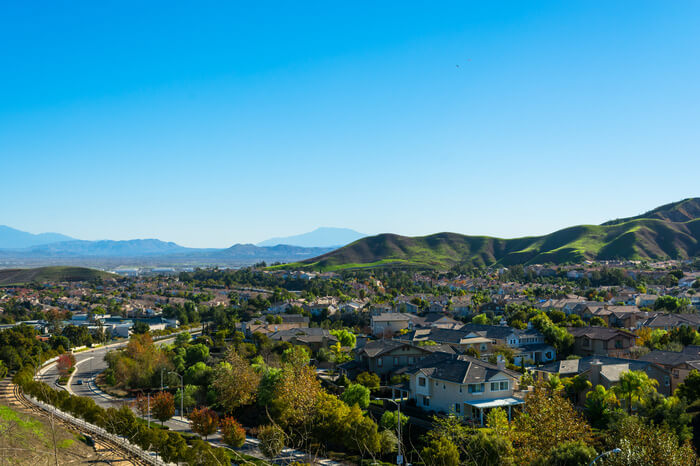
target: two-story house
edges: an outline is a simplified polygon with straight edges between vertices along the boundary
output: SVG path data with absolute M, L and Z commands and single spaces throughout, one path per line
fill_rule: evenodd
M 574 338 L 574 346 L 573 350 L 574 354 L 581 356 L 590 356 L 594 355 L 616 357 L 629 357 L 631 348 L 635 346 L 636 340 L 636 335 L 628 331 L 616 328 L 594 327 L 581 327 L 571 328 L 566 328 Z
M 409 314 L 394 312 L 371 315 L 371 323 L 372 333 L 377 336 L 388 335 L 392 335 L 401 330 L 413 328 L 415 316 Z
M 400 369 L 414 365 L 432 354 L 437 353 L 455 354 L 455 350 L 450 345 L 422 345 L 400 340 L 381 339 L 368 342 L 361 348 L 356 350 L 355 368 L 359 371 L 370 371 L 382 375 L 388 375 L 393 373 Z
M 506 410 L 510 419 L 512 407 L 523 404 L 522 398 L 516 396 L 520 374 L 505 368 L 505 363 L 502 359 L 495 365 L 467 356 L 453 356 L 442 354 L 437 354 L 420 362 L 415 366 L 405 371 L 410 376 L 409 389 L 409 397 L 416 401 L 417 406 L 427 411 L 450 413 L 482 425 L 489 409 L 500 407 Z

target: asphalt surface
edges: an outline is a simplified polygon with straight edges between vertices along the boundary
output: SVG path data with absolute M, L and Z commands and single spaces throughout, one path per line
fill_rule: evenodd
M 103 347 L 74 354 L 76 361 L 75 370 L 67 386 L 60 386 L 56 383 L 59 377 L 59 373 L 56 364 L 51 365 L 37 375 L 37 379 L 55 387 L 65 389 L 70 393 L 79 396 L 90 397 L 100 406 L 106 409 L 110 407 L 119 407 L 134 400 L 126 398 L 115 398 L 101 391 L 94 383 L 94 378 L 108 367 L 104 359 L 108 352 L 124 346 L 129 342 L 125 341 Z M 300 451 L 285 448 L 280 456 L 275 459 L 274 463 L 286 463 L 290 461 L 308 462 L 308 455 Z M 177 416 L 163 423 L 171 430 L 186 433 L 192 433 L 188 420 Z M 252 437 L 247 437 L 245 445 L 237 451 L 258 457 L 262 457 L 258 447 L 258 440 Z M 220 433 L 216 433 L 206 439 L 211 443 L 218 446 L 222 446 Z M 318 459 L 315 463 L 323 465 L 339 465 L 339 463 L 326 459 Z M 161 345 L 170 344 L 175 340 L 175 336 L 155 342 Z M 190 331 L 191 334 L 197 334 L 202 330 Z M 153 423 L 160 423 L 156 419 Z M 82 380 L 82 384 L 77 383 Z

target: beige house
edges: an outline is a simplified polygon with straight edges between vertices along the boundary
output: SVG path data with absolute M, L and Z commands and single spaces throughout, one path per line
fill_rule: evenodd
M 519 374 L 505 368 L 505 361 L 501 360 L 495 365 L 467 356 L 454 356 L 437 354 L 432 357 L 424 359 L 416 367 L 406 370 L 410 376 L 409 397 L 416 401 L 417 406 L 427 411 L 450 413 L 483 426 L 488 409 L 499 407 L 505 409 L 510 418 L 513 407 L 523 404 L 522 392 L 518 392 Z

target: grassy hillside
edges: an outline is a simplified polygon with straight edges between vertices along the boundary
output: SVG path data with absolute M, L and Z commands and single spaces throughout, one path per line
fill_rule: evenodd
M 0 269 L 0 285 L 17 285 L 35 282 L 50 282 L 73 281 L 87 281 L 99 278 L 107 279 L 116 277 L 112 274 L 94 269 L 79 267 L 38 267 L 40 268 L 20 269 Z
M 664 205 L 638 216 L 615 220 L 602 224 L 605 225 L 613 225 L 639 219 L 656 219 L 674 222 L 685 222 L 700 218 L 700 198 L 689 198 L 680 201 Z
M 86 445 L 83 436 L 73 434 L 59 426 L 53 431 L 46 418 L 40 417 L 22 412 L 13 407 L 0 403 L 0 435 L 2 435 L 2 448 L 7 449 L 0 452 L 0 464 L 25 465 L 62 464 L 105 464 L 93 448 Z M 55 432 L 55 449 L 54 451 L 54 431 Z
M 700 255 L 700 218 L 682 222 L 673 222 L 666 219 L 694 215 L 700 217 L 700 202 L 695 198 L 650 211 L 650 218 L 638 218 L 601 225 L 583 225 L 567 228 L 544 236 L 508 239 L 480 236 L 468 236 L 452 233 L 442 233 L 421 237 L 407 237 L 391 234 L 384 234 L 362 239 L 344 247 L 313 259 L 290 265 L 290 267 L 305 267 L 322 270 L 333 270 L 362 267 L 385 266 L 407 266 L 445 268 L 460 264 L 483 265 L 500 265 L 578 262 L 588 259 L 645 259 L 688 258 Z

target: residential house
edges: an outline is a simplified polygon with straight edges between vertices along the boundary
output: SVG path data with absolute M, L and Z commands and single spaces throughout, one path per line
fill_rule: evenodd
M 393 312 L 391 313 L 384 313 L 371 316 L 371 323 L 372 333 L 377 336 L 388 335 L 392 335 L 402 330 L 408 330 L 413 329 L 416 316 L 403 313 Z
M 666 396 L 672 395 L 671 378 L 671 371 L 657 364 L 648 361 L 600 356 L 588 356 L 578 359 L 555 361 L 535 369 L 536 374 L 540 373 L 557 374 L 563 377 L 573 377 L 577 375 L 584 375 L 594 386 L 598 384 L 602 385 L 607 389 L 619 382 L 619 375 L 627 371 L 644 371 L 649 377 L 658 381 L 657 391 Z M 579 404 L 585 400 L 585 392 L 579 395 Z
M 689 326 L 696 329 L 700 326 L 700 315 L 696 314 L 679 314 L 659 313 L 651 314 L 640 326 L 648 327 L 654 330 L 657 329 L 670 330 L 685 325 Z
M 582 356 L 589 356 L 594 355 L 616 357 L 628 357 L 630 354 L 630 349 L 635 346 L 636 340 L 636 335 L 626 330 L 614 328 L 596 327 L 581 327 L 571 328 L 567 329 L 574 338 L 574 354 Z
M 679 384 L 683 382 L 691 370 L 700 370 L 700 347 L 692 345 L 685 347 L 682 352 L 662 351 L 658 350 L 652 351 L 640 357 L 639 360 L 656 364 L 671 372 L 671 393 L 673 393 Z
M 496 365 L 472 357 L 437 354 L 405 370 L 410 377 L 409 388 L 409 398 L 416 401 L 417 406 L 427 411 L 450 413 L 482 425 L 488 410 L 497 407 L 505 409 L 510 419 L 513 407 L 523 404 L 518 388 L 520 374 L 506 369 L 504 360 L 500 359 Z
M 298 314 L 283 314 L 279 316 L 282 321 L 277 323 L 270 323 L 262 319 L 254 319 L 250 321 L 240 323 L 240 330 L 249 338 L 255 333 L 261 333 L 266 335 L 283 330 L 289 330 L 297 328 L 308 328 L 309 324 L 309 318 Z
M 337 343 L 338 341 L 336 337 L 332 335 L 328 329 L 318 328 L 296 328 L 287 330 L 280 330 L 269 335 L 270 340 L 283 341 L 288 342 L 294 345 L 306 345 L 313 351 L 317 351 L 318 349 L 328 347 Z
M 422 328 L 430 327 L 448 329 L 457 329 L 461 328 L 464 324 L 444 314 L 434 312 L 430 312 L 422 318 L 422 322 L 416 327 L 424 327 Z
M 363 347 L 355 351 L 356 357 L 354 365 L 358 371 L 370 371 L 382 375 L 391 374 L 402 368 L 413 365 L 428 356 L 438 352 L 450 354 L 455 354 L 455 350 L 450 345 L 423 345 L 399 340 L 381 339 L 367 342 Z

